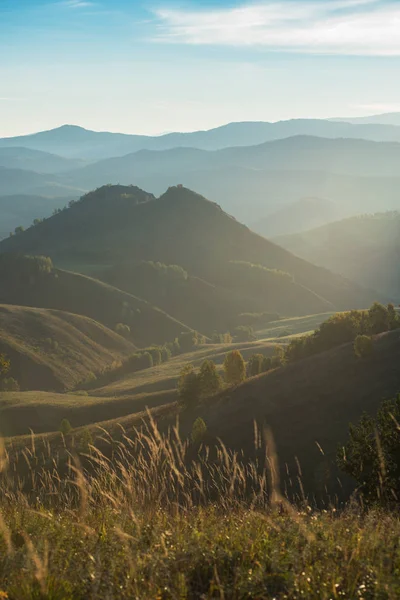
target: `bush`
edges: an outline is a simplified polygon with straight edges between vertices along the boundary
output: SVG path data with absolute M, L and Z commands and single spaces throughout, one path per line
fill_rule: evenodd
M 14 391 L 20 391 L 20 387 L 18 381 L 11 377 L 10 378 L 6 378 L 1 381 L 0 382 L 0 390 L 3 391 L 13 392 Z
M 375 418 L 365 414 L 356 425 L 350 425 L 348 442 L 344 447 L 339 449 L 337 459 L 340 468 L 356 480 L 365 501 L 373 503 L 377 502 L 381 503 L 392 502 L 397 504 L 400 497 L 400 461 L 399 438 L 400 406 L 400 394 L 394 399 L 383 402 Z
M 223 367 L 225 375 L 225 379 L 228 384 L 235 385 L 241 383 L 245 379 L 246 375 L 246 368 L 245 363 L 241 354 L 238 350 L 233 350 L 226 355 Z
M 354 344 L 354 349 L 355 355 L 359 358 L 365 358 L 371 355 L 373 351 L 373 342 L 371 337 L 364 335 L 360 335 L 355 338 Z
M 59 430 L 64 436 L 66 436 L 71 432 L 72 428 L 72 427 L 68 419 L 64 418 L 61 422 Z
M 207 432 L 207 427 L 203 419 L 199 417 L 194 421 L 192 428 L 191 435 L 191 439 L 194 444 L 198 444 L 202 442 Z

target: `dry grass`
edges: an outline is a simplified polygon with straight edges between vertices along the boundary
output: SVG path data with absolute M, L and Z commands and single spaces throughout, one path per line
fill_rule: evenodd
M 139 598 L 148 599 L 253 598 L 312 599 L 351 598 L 396 600 L 400 592 L 400 556 L 398 545 L 400 522 L 397 516 L 376 511 L 363 515 L 354 505 L 339 515 L 333 508 L 319 513 L 307 506 L 293 507 L 280 493 L 275 454 L 270 436 L 255 432 L 256 445 L 263 436 L 266 444 L 258 462 L 247 462 L 239 455 L 229 451 L 220 443 L 215 449 L 197 448 L 181 438 L 176 426 L 164 437 L 149 417 L 146 424 L 131 438 L 121 430 L 120 441 L 115 441 L 104 431 L 101 436 L 109 451 L 102 453 L 92 445 L 79 457 L 66 446 L 58 458 L 47 448 L 47 464 L 40 466 L 41 458 L 34 442 L 25 452 L 26 477 L 24 482 L 14 471 L 15 457 L 2 453 L 2 481 L 0 491 L 0 596 L 14 600 L 43 599 L 50 600 Z

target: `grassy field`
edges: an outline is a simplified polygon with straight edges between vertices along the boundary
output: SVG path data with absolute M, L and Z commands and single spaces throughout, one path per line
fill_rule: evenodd
M 257 331 L 256 335 L 258 339 L 267 339 L 278 340 L 281 338 L 290 338 L 301 334 L 312 333 L 320 326 L 322 322 L 326 320 L 334 314 L 334 312 L 328 312 L 301 317 L 286 318 L 276 321 L 270 323 L 267 328 Z
M 79 466 L 84 457 L 71 459 L 70 468 L 63 474 L 58 468 L 57 461 L 49 455 L 53 467 L 33 476 L 33 493 L 18 491 L 13 478 L 12 459 L 3 453 L 1 464 L 3 475 L 0 490 L 0 597 L 12 600 L 104 600 L 129 598 L 163 600 L 223 599 L 228 600 L 256 599 L 325 600 L 344 598 L 367 600 L 396 600 L 400 593 L 399 516 L 382 510 L 363 511 L 355 504 L 341 511 L 331 506 L 319 512 L 305 501 L 295 507 L 281 494 L 276 474 L 275 457 L 270 443 L 265 465 L 246 462 L 220 445 L 214 460 L 208 459 L 206 451 L 180 439 L 175 430 L 163 437 L 151 423 L 148 430 L 115 446 L 115 471 L 107 458 L 90 446 L 84 467 Z M 33 445 L 26 459 L 33 475 L 38 452 Z
M 236 347 L 240 349 L 244 357 L 248 358 L 251 354 L 260 352 L 270 356 L 273 352 L 275 345 L 267 342 L 246 342 L 248 343 L 221 345 L 206 345 L 193 352 L 177 356 L 167 362 L 149 369 L 139 371 L 102 387 L 97 387 L 95 380 L 84 390 L 74 393 L 61 394 L 49 392 L 0 392 L 0 431 L 4 436 L 9 437 L 29 434 L 30 430 L 38 434 L 57 431 L 64 417 L 69 420 L 73 428 L 81 427 L 133 415 L 147 409 L 175 402 L 178 398 L 176 389 L 179 376 L 183 367 L 190 362 L 198 367 L 205 358 L 213 359 L 221 370 L 226 353 Z

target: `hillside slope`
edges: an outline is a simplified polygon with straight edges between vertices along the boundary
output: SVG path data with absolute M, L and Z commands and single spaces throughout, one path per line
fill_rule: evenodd
M 219 206 L 184 188 L 170 188 L 161 198 L 137 202 L 137 197 L 144 198 L 146 193 L 135 190 L 133 199 L 121 197 L 118 201 L 107 201 L 107 190 L 111 195 L 113 188 L 104 188 L 99 192 L 104 201 L 102 205 L 96 202 L 96 192 L 84 198 L 69 209 L 55 216 L 17 236 L 0 242 L 0 251 L 51 256 L 56 263 L 72 261 L 76 270 L 83 264 L 116 264 L 127 260 L 150 260 L 179 265 L 193 274 L 213 284 L 235 289 L 242 285 L 232 267 L 232 261 L 241 261 L 289 273 L 294 279 L 293 288 L 286 288 L 283 295 L 275 283 L 270 286 L 270 295 L 278 294 L 275 303 L 284 297 L 291 310 L 286 309 L 286 314 L 308 314 L 330 310 L 327 303 L 338 309 L 368 305 L 376 298 L 376 294 L 368 292 L 345 279 L 304 261 L 254 233 L 221 210 Z M 250 293 L 260 293 L 260 287 L 256 285 Z
M 381 290 L 394 299 L 400 298 L 400 273 L 399 269 L 400 255 L 400 213 L 382 213 L 373 215 L 364 215 L 335 222 L 303 233 L 279 237 L 275 241 L 289 250 L 306 259 L 342 274 L 363 285 Z
M 91 319 L 60 311 L 38 309 L 6 305 L 2 304 L 0 308 L 0 353 L 5 353 L 11 361 L 10 375 L 18 381 L 22 389 L 36 389 L 61 391 L 72 388 L 81 381 L 87 379 L 92 374 L 101 371 L 135 351 L 135 346 L 120 336 Z
M 256 232 L 268 238 L 295 233 L 308 230 L 325 224 L 331 221 L 336 220 L 341 213 L 341 208 L 327 199 L 315 198 L 303 198 L 284 207 L 264 218 L 254 222 L 251 227 Z
M 370 358 L 361 360 L 355 357 L 352 344 L 348 344 L 251 379 L 234 389 L 229 390 L 195 412 L 205 420 L 210 435 L 220 438 L 230 447 L 250 453 L 254 452 L 254 419 L 262 426 L 270 427 L 277 443 L 278 458 L 284 473 L 286 462 L 295 481 L 299 471 L 296 462 L 296 456 L 301 466 L 303 483 L 321 491 L 328 481 L 337 488 L 334 462 L 337 449 L 347 438 L 349 423 L 357 422 L 364 411 L 374 413 L 382 399 L 394 397 L 400 389 L 400 331 L 380 335 L 375 341 L 373 354 Z M 189 429 L 194 414 L 189 414 L 185 425 Z M 289 478 L 285 477 L 287 485 Z
M 86 316 L 102 323 L 113 330 L 119 322 L 130 326 L 130 340 L 138 346 L 144 347 L 154 343 L 161 344 L 173 340 L 181 333 L 189 330 L 186 326 L 145 301 L 97 280 L 78 274 L 52 268 L 46 264 L 42 268 L 41 259 L 33 259 L 4 255 L 0 255 L 0 275 L 1 279 L 0 298 L 1 303 L 56 309 Z
M 12 169 L 21 169 L 30 171 L 34 171 L 38 173 L 58 173 L 72 169 L 81 167 L 85 164 L 83 160 L 79 160 L 67 159 L 56 155 L 41 151 L 22 147 L 8 147 L 2 148 L 0 145 L 0 165 Z

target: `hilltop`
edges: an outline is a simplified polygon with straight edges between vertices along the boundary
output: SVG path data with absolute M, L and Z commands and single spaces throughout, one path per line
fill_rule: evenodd
M 367 215 L 363 215 L 335 222 L 303 233 L 279 237 L 275 240 L 280 244 L 297 255 L 342 274 L 363 285 L 377 289 L 394 298 L 400 298 L 399 262 L 400 258 L 400 213 L 390 212 Z
M 254 233 L 221 210 L 218 205 L 183 187 L 173 187 L 158 199 L 136 188 L 128 188 L 130 192 L 120 193 L 120 188 L 104 187 L 84 197 L 70 208 L 20 234 L 0 242 L 0 252 L 50 256 L 57 265 L 73 265 L 74 270 L 84 270 L 86 265 L 111 266 L 129 260 L 159 261 L 168 265 L 180 265 L 192 275 L 201 278 L 209 283 L 230 289 L 241 289 L 244 264 L 265 267 L 270 271 L 251 269 L 252 281 L 246 286 L 246 294 L 252 296 L 260 293 L 262 281 L 270 281 L 266 298 L 267 310 L 285 302 L 285 315 L 310 314 L 329 310 L 369 305 L 376 297 L 377 293 L 371 293 L 343 278 L 306 262 Z
M 17 380 L 22 389 L 61 391 L 74 388 L 78 383 L 87 379 L 92 375 L 109 367 L 135 351 L 135 346 L 120 336 L 93 320 L 82 316 L 59 311 L 13 306 L 0 304 L 0 353 L 4 353 L 11 361 L 10 376 Z

